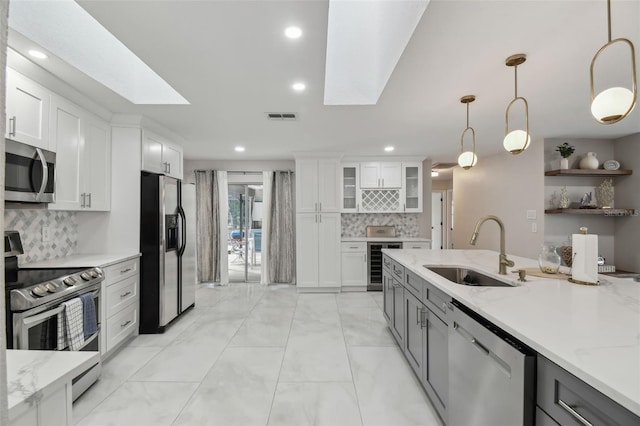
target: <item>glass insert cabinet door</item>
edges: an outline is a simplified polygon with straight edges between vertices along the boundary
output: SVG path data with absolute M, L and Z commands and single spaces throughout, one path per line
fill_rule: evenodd
M 342 169 L 342 212 L 359 212 L 358 189 L 358 180 L 359 168 L 358 164 L 343 164 Z
M 422 194 L 421 167 L 418 165 L 403 165 L 404 190 L 405 190 L 403 206 L 405 212 L 422 212 Z

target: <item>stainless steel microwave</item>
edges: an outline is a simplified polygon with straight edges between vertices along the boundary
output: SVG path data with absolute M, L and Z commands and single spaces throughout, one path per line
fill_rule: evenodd
M 5 201 L 14 202 L 43 203 L 55 202 L 55 166 L 56 154 L 42 149 L 7 139 L 6 144 L 5 190 Z

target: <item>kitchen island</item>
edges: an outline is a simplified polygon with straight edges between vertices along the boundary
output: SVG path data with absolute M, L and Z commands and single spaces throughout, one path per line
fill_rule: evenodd
M 564 369 L 636 415 L 640 417 L 640 282 L 600 275 L 600 286 L 587 286 L 572 284 L 566 280 L 541 278 L 528 276 L 525 282 L 517 282 L 518 275 L 511 272 L 523 268 L 537 268 L 537 260 L 509 256 L 515 263 L 506 276 L 498 274 L 498 253 L 486 250 L 385 250 L 384 254 L 421 278 L 513 336 L 541 355 Z M 422 265 L 472 268 L 495 278 L 509 280 L 514 287 L 477 287 L 456 284 L 427 269 Z
M 46 424 L 54 425 L 72 425 L 72 396 L 71 391 L 72 379 L 96 363 L 100 361 L 100 354 L 95 352 L 44 351 L 27 350 L 7 350 L 8 402 L 9 425 L 30 425 L 34 426 Z

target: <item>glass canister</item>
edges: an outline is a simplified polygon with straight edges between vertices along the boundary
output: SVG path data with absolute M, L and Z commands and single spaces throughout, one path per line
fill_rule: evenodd
M 559 254 L 558 254 L 554 245 L 544 244 L 542 248 L 538 259 L 540 270 L 545 273 L 554 274 L 558 273 L 561 262 L 561 258 Z

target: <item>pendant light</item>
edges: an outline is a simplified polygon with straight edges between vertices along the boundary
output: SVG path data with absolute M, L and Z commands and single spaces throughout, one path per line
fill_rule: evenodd
M 591 62 L 590 71 L 591 110 L 592 114 L 597 121 L 602 124 L 613 124 L 625 118 L 634 109 L 637 98 L 637 84 L 635 54 L 634 46 L 632 42 L 625 38 L 620 38 L 612 40 L 611 33 L 611 1 L 607 0 L 608 34 L 608 42 L 597 51 Z M 595 96 L 594 83 L 594 66 L 597 59 L 604 50 L 615 43 L 621 43 L 626 44 L 629 48 L 631 53 L 632 81 L 632 90 L 621 87 L 615 87 L 607 89 Z
M 469 104 L 475 100 L 475 95 L 465 95 L 460 100 L 461 103 L 466 104 L 466 127 L 461 136 L 461 153 L 458 158 L 458 163 L 463 169 L 467 170 L 476 165 L 477 161 L 476 151 L 475 136 L 475 130 L 469 126 Z M 464 137 L 467 131 L 471 130 L 472 140 L 472 151 L 464 151 Z
M 510 67 L 514 67 L 515 79 L 515 91 L 514 98 L 509 104 L 505 113 L 505 137 L 503 142 L 504 148 L 512 154 L 519 154 L 525 150 L 530 144 L 531 139 L 529 132 L 528 109 L 528 101 L 523 97 L 519 97 L 518 94 L 517 67 L 526 61 L 526 54 L 515 54 L 506 59 L 505 64 Z M 509 111 L 512 105 L 519 100 L 523 101 L 525 112 L 525 130 L 515 130 L 509 131 Z

